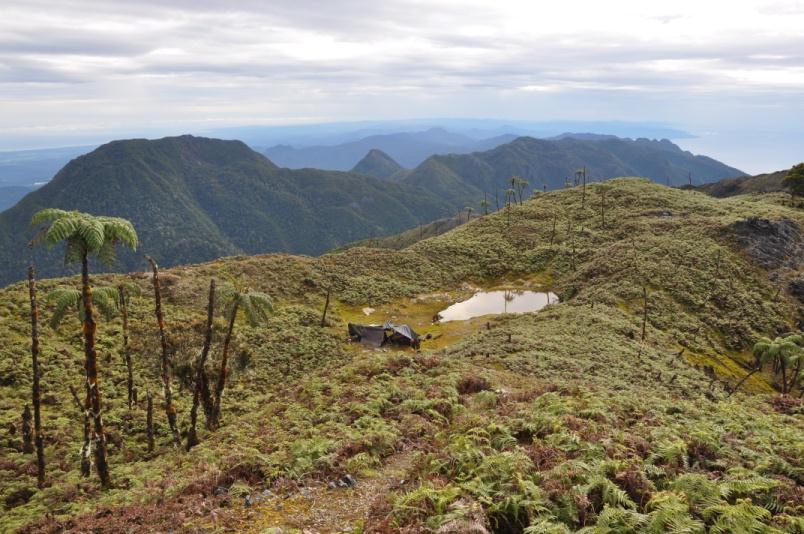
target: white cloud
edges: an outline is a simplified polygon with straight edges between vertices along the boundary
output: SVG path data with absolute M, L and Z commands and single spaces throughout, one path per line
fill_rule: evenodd
M 507 116 L 520 118 L 662 120 L 709 128 L 773 94 L 789 108 L 761 119 L 787 121 L 804 110 L 804 12 L 798 2 L 676 0 L 672 3 L 629 0 L 540 2 L 530 1 L 385 0 L 379 3 L 354 0 L 241 0 L 111 1 L 3 0 L 0 11 L 0 135 L 61 127 L 104 130 L 160 128 L 181 131 L 206 123 L 226 124 L 421 116 Z

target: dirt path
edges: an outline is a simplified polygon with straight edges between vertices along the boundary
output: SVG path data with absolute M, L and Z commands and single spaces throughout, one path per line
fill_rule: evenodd
M 392 455 L 377 472 L 369 476 L 356 476 L 357 485 L 353 487 L 332 489 L 323 484 L 310 485 L 289 496 L 271 496 L 250 507 L 239 504 L 232 514 L 221 515 L 212 527 L 216 530 L 258 534 L 268 532 L 287 533 L 300 531 L 304 534 L 321 534 L 342 533 L 359 531 L 367 518 L 371 504 L 378 496 L 388 492 L 399 484 L 410 464 L 412 454 L 408 451 Z

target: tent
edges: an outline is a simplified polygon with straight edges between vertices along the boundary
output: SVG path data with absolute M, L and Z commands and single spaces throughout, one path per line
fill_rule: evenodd
M 361 325 L 349 323 L 348 328 L 349 335 L 352 340 L 378 347 L 389 344 L 408 346 L 418 348 L 420 341 L 419 335 L 411 328 L 407 325 L 395 325 L 387 320 L 382 326 L 376 325 Z

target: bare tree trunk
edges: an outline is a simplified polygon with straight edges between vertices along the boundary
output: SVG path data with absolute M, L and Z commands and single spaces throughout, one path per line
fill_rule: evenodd
M 91 473 L 91 450 L 90 431 L 91 427 L 88 407 L 89 399 L 87 391 L 85 395 L 85 402 L 81 402 L 74 387 L 70 384 L 69 388 L 73 399 L 79 411 L 83 416 L 83 434 L 84 440 L 80 451 L 81 461 L 81 475 L 84 477 L 89 477 Z
M 175 447 L 180 447 L 180 438 L 176 422 L 177 418 L 176 412 L 176 408 L 173 402 L 170 380 L 170 371 L 169 350 L 165 330 L 164 321 L 161 304 L 161 291 L 158 273 L 158 267 L 155 261 L 146 255 L 146 258 L 152 268 L 153 276 L 152 280 L 154 289 L 155 301 L 155 313 L 159 330 L 162 356 L 161 357 L 161 369 L 163 384 L 163 390 L 165 402 L 165 410 L 170 429 L 173 436 L 173 442 Z
M 155 447 L 154 431 L 153 420 L 153 402 L 151 393 L 148 390 L 147 395 L 146 426 L 147 440 L 147 449 L 149 453 L 153 452 Z
M 606 229 L 605 212 L 605 198 L 606 196 L 605 191 L 601 193 L 601 224 L 602 228 Z M 606 185 L 602 186 L 603 187 Z
M 208 426 L 212 430 L 218 428 L 220 421 L 221 400 L 225 385 L 227 374 L 228 352 L 231 340 L 236 317 L 239 305 L 239 300 L 236 300 L 232 308 L 227 331 L 223 346 L 221 364 L 215 391 L 215 395 L 213 411 L 213 416 Z
M 571 268 L 574 273 L 576 270 L 576 249 L 574 237 L 573 235 L 572 241 L 571 262 Z
M 746 380 L 752 376 L 761 369 L 761 366 L 758 366 L 745 375 L 729 392 L 727 398 L 729 397 L 739 389 Z
M 207 319 L 205 329 L 205 335 L 203 347 L 196 366 L 196 376 L 193 399 L 193 403 L 190 415 L 191 422 L 187 438 L 187 451 L 199 443 L 197 433 L 197 414 L 203 391 L 206 390 L 206 397 L 209 397 L 209 392 L 205 369 L 205 365 L 210 349 L 212 337 L 214 305 L 215 291 L 215 281 L 213 278 L 210 282 L 207 311 Z M 206 408 L 205 402 L 205 413 L 209 413 Z
M 586 169 L 584 166 L 583 173 L 583 179 L 582 200 L 582 209 L 585 209 L 586 186 Z
M 641 335 L 641 340 L 644 341 L 646 336 L 646 327 L 648 315 L 648 297 L 647 286 L 643 286 L 643 319 Z
M 795 370 L 791 369 L 791 377 L 789 383 L 789 387 L 786 388 L 788 393 L 792 393 L 797 381 L 799 375 L 801 371 L 802 364 L 802 360 L 803 359 L 799 358 L 796 365 Z
M 97 471 L 103 487 L 108 488 L 111 484 L 107 460 L 107 452 L 102 413 L 101 397 L 98 380 L 97 359 L 95 344 L 95 338 L 96 326 L 92 301 L 92 291 L 89 280 L 87 252 L 84 250 L 82 257 L 82 298 L 84 310 L 84 317 L 83 328 L 85 351 L 85 363 L 87 383 L 89 390 L 89 407 L 94 424 L 93 433 L 93 438 L 95 442 L 95 462 Z
M 23 443 L 22 448 L 24 453 L 29 454 L 35 452 L 32 425 L 32 416 L 29 404 L 25 404 L 22 416 L 22 433 Z
M 123 356 L 127 371 L 127 395 L 128 409 L 131 410 L 134 402 L 133 381 L 133 368 L 131 356 L 129 352 L 128 343 L 129 338 L 127 297 L 123 287 L 119 285 L 118 290 L 122 319 L 123 349 Z
M 326 323 L 326 317 L 328 309 L 330 303 L 331 287 L 328 287 L 327 290 L 325 304 L 321 320 L 321 328 L 325 327 Z
M 555 213 L 553 218 L 553 222 L 550 240 L 550 246 L 552 247 L 554 243 L 555 233 L 556 233 L 557 217 L 557 213 Z
M 38 360 L 40 352 L 39 345 L 38 322 L 38 309 L 36 297 L 36 286 L 33 265 L 28 265 L 28 277 L 31 325 L 31 349 L 33 380 L 32 385 L 32 401 L 34 409 L 34 438 L 37 457 L 37 484 L 40 489 L 44 487 L 45 476 L 44 438 L 41 426 L 41 407 L 40 376 Z

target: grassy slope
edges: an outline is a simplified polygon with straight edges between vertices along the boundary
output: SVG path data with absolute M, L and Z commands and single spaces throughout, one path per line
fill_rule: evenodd
M 150 458 L 145 452 L 143 403 L 131 414 L 126 413 L 124 370 L 118 353 L 120 320 L 100 324 L 100 351 L 113 359 L 102 370 L 116 488 L 104 494 L 77 474 L 81 427 L 65 386 L 81 383 L 79 324 L 69 321 L 58 334 L 45 329 L 43 383 L 51 486 L 3 512 L 0 530 L 11 530 L 50 512 L 62 517 L 112 507 L 99 521 L 109 529 L 135 519 L 154 528 L 223 528 L 238 519 L 255 528 L 293 525 L 260 509 L 246 520 L 236 497 L 261 484 L 294 494 L 286 480 L 308 480 L 349 472 L 364 480 L 385 462 L 409 454 L 405 484 L 379 494 L 369 511 L 365 530 L 435 527 L 482 506 L 498 530 L 517 532 L 530 521 L 536 532 L 562 532 L 596 524 L 601 532 L 626 532 L 637 522 L 658 532 L 669 529 L 670 522 L 727 526 L 728 517 L 752 513 L 765 524 L 791 533 L 801 529 L 804 434 L 800 406 L 778 413 L 770 402 L 768 377 L 757 376 L 729 399 L 721 385 L 741 378 L 747 348 L 757 336 L 792 329 L 797 304 L 781 291 L 730 242 L 727 225 L 747 216 L 791 217 L 804 226 L 804 215 L 779 205 L 782 196 L 720 200 L 635 180 L 616 180 L 607 198 L 607 227 L 601 226 L 599 184 L 589 187 L 584 211 L 579 188 L 549 193 L 512 210 L 510 227 L 505 212 L 485 217 L 400 251 L 360 248 L 316 258 L 276 255 L 235 258 L 174 269 L 167 274 L 167 314 L 179 384 L 200 347 L 206 284 L 223 270 L 244 274 L 252 285 L 277 297 L 279 312 L 265 328 L 238 324 L 232 389 L 225 395 L 224 426 L 189 454 L 171 450 L 163 413 L 156 409 L 159 451 Z M 459 295 L 465 282 L 485 283 L 536 276 L 561 296 L 561 302 L 540 313 L 478 321 L 429 327 L 439 338 L 421 353 L 362 351 L 343 343 L 345 319 L 358 316 L 361 306 L 380 307 L 414 322 L 430 316 L 433 305 L 412 296 L 433 292 L 437 300 Z M 0 426 L 17 423 L 29 388 L 25 288 L 18 283 L 0 292 L 0 377 Z M 133 300 L 132 336 L 141 401 L 147 388 L 159 396 L 157 345 L 146 279 L 138 279 L 144 295 Z M 32 458 L 11 449 L 19 433 L 0 443 L 1 499 L 36 486 Z M 337 298 L 326 329 L 317 328 L 324 287 L 332 285 Z M 651 288 L 647 341 L 640 342 L 642 285 Z M 191 395 L 183 388 L 178 395 L 180 425 L 186 427 Z M 226 497 L 212 497 L 212 487 L 233 484 Z M 713 365 L 720 378 L 711 384 L 701 365 Z M 480 392 L 455 389 L 460 382 L 480 384 Z M 218 324 L 213 359 L 218 358 L 223 319 Z M 77 280 L 43 281 L 43 290 Z M 746 497 L 769 511 L 751 510 Z M 557 221 L 553 247 L 549 243 L 554 216 Z M 95 277 L 99 286 L 119 277 Z

